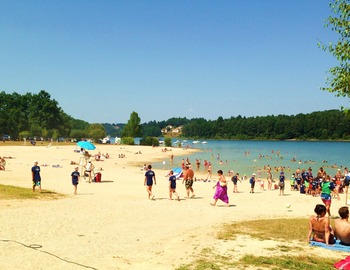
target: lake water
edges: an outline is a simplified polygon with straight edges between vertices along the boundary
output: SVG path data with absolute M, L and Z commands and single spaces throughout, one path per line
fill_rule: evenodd
M 315 175 L 320 167 L 324 167 L 327 173 L 334 176 L 338 167 L 342 172 L 344 167 L 350 167 L 350 142 L 288 141 L 236 141 L 206 140 L 207 144 L 201 142 L 193 144 L 192 139 L 185 142 L 178 140 L 182 143 L 182 147 L 189 147 L 199 149 L 201 152 L 190 155 L 186 155 L 179 157 L 175 157 L 173 164 L 170 164 L 170 159 L 165 160 L 165 167 L 162 162 L 153 164 L 153 168 L 164 168 L 169 170 L 173 167 L 180 167 L 182 158 L 188 158 L 195 169 L 195 160 L 200 158 L 201 162 L 200 170 L 205 171 L 203 164 L 204 160 L 210 161 L 213 166 L 213 175 L 216 176 L 217 170 L 222 169 L 225 174 L 230 170 L 240 173 L 241 176 L 245 174 L 249 177 L 253 172 L 257 173 L 258 169 L 263 170 L 265 166 L 270 165 L 271 169 L 282 166 L 285 167 L 285 173 L 288 178 L 298 168 L 307 170 L 310 166 Z M 275 179 L 278 175 L 278 171 L 273 172 Z M 261 176 L 264 177 L 264 171 Z M 168 153 L 170 158 L 171 152 Z

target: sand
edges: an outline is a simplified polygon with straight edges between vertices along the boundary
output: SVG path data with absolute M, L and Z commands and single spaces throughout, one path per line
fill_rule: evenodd
M 278 190 L 260 191 L 258 184 L 254 194 L 249 194 L 249 182 L 238 183 L 239 193 L 232 193 L 233 184 L 229 183 L 230 208 L 219 201 L 216 207 L 211 206 L 215 182 L 194 182 L 196 198 L 184 200 L 185 190 L 181 180 L 177 182 L 177 190 L 182 200 L 168 200 L 168 179 L 164 170 L 155 170 L 157 183 L 154 187 L 155 201 L 148 200 L 144 184 L 144 172 L 140 169 L 144 163 L 149 164 L 157 160 L 165 160 L 169 162 L 170 155 L 188 155 L 193 162 L 195 158 L 195 151 L 174 148 L 164 153 L 160 147 L 100 145 L 92 153 L 109 153 L 110 158 L 103 161 L 93 162 L 97 169 L 102 169 L 102 183 L 87 183 L 83 178 L 78 187 L 78 195 L 74 196 L 70 175 L 75 166 L 70 164 L 71 161 L 79 162 L 80 154 L 75 152 L 75 146 L 60 146 L 54 144 L 50 147 L 44 146 L 0 146 L 0 156 L 14 157 L 7 160 L 6 171 L 0 171 L 0 183 L 31 188 L 31 168 L 35 159 L 41 165 L 42 186 L 44 190 L 55 191 L 66 195 L 64 199 L 52 200 L 0 200 L 1 225 L 0 230 L 0 269 L 174 269 L 183 264 L 191 263 L 203 248 L 209 248 L 223 255 L 229 255 L 237 258 L 243 254 L 269 254 L 268 248 L 277 244 L 273 241 L 257 241 L 240 235 L 240 249 L 235 249 L 237 242 L 217 240 L 215 236 L 218 229 L 224 224 L 245 220 L 268 218 L 308 217 L 313 214 L 314 205 L 321 202 L 320 197 L 313 197 L 286 190 L 286 196 L 279 196 Z M 333 201 L 332 208 L 334 214 L 344 204 L 345 196 L 341 194 L 341 201 Z M 197 178 L 205 178 L 205 173 L 194 171 Z M 328 251 L 317 248 L 317 253 L 330 255 Z M 126 158 L 118 158 L 118 154 L 125 154 Z M 213 179 L 218 179 L 214 172 Z M 291 208 L 285 207 L 290 203 Z

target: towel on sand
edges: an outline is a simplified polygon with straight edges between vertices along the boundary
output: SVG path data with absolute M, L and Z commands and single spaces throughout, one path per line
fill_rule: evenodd
M 312 246 L 316 246 L 325 248 L 331 250 L 347 252 L 350 252 L 350 246 L 342 245 L 338 239 L 335 244 L 331 245 L 326 245 L 325 243 L 313 241 L 310 241 L 310 245 Z

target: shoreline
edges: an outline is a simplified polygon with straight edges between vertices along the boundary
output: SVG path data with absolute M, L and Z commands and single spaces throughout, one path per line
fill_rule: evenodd
M 0 156 L 12 156 L 14 159 L 7 159 L 6 171 L 0 171 L 0 183 L 30 188 L 31 184 L 30 169 L 35 158 L 39 161 L 39 165 L 46 163 L 41 169 L 43 189 L 67 194 L 66 198 L 55 200 L 33 200 L 0 201 L 0 210 L 2 218 L 2 225 L 0 229 L 0 239 L 7 239 L 13 242 L 0 241 L 2 267 L 6 269 L 79 269 L 76 264 L 66 263 L 68 261 L 99 269 L 174 269 L 183 264 L 189 263 L 205 248 L 210 247 L 215 249 L 221 242 L 215 238 L 215 233 L 222 225 L 245 220 L 300 217 L 307 218 L 312 215 L 315 204 L 322 203 L 320 198 L 300 194 L 286 189 L 286 196 L 278 196 L 278 190 L 260 191 L 256 184 L 256 194 L 249 194 L 249 180 L 238 184 L 239 193 L 232 193 L 233 184 L 228 180 L 228 194 L 230 201 L 230 207 L 226 207 L 219 201 L 216 207 L 210 206 L 214 192 L 213 187 L 217 180 L 216 173 L 213 173 L 213 181 L 209 182 L 198 181 L 194 182 L 195 199 L 184 199 L 185 188 L 181 181 L 177 181 L 177 190 L 181 200 L 168 200 L 168 179 L 165 175 L 168 170 L 155 170 L 157 183 L 153 188 L 156 200 L 149 202 L 144 184 L 144 172 L 134 164 L 152 163 L 156 159 L 168 158 L 170 154 L 179 155 L 184 153 L 184 149 L 172 148 L 172 151 L 162 152 L 160 147 L 155 148 L 144 146 L 98 146 L 92 153 L 109 153 L 111 159 L 93 162 L 102 174 L 102 182 L 90 184 L 83 180 L 78 186 L 78 195 L 73 196 L 73 187 L 69 176 L 76 165 L 69 165 L 71 160 L 79 161 L 79 154 L 74 152 L 74 146 L 59 146 L 45 147 L 29 146 L 0 148 Z M 251 240 L 252 248 L 234 252 L 234 256 L 264 252 L 264 244 L 257 240 Z M 331 213 L 336 213 L 338 208 L 344 204 L 345 198 L 341 194 L 341 201 L 334 200 Z M 56 256 L 51 256 L 26 247 L 13 241 L 19 242 L 25 245 L 41 245 L 40 250 Z M 232 251 L 238 245 L 233 240 L 224 244 Z M 125 158 L 118 158 L 118 154 L 125 154 Z M 291 204 L 291 208 L 286 208 L 286 204 Z M 139 150 L 143 154 L 136 154 Z

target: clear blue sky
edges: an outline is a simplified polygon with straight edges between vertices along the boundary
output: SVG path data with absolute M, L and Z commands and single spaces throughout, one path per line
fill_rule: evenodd
M 316 47 L 319 41 L 326 43 L 336 40 L 335 34 L 328 28 L 324 28 L 324 19 L 330 15 L 329 0 L 323 0 L 143 0 L 103 0 L 99 1 L 81 0 L 36 0 L 32 1 L 0 0 L 0 90 L 9 93 L 38 93 L 41 89 L 49 92 L 63 110 L 73 117 L 93 123 L 126 123 L 133 111 L 137 112 L 142 122 L 167 120 L 172 117 L 202 118 L 214 120 L 220 116 L 227 118 L 239 116 L 292 115 L 349 106 L 349 101 L 319 89 L 324 85 L 328 69 L 338 63 L 331 55 Z

